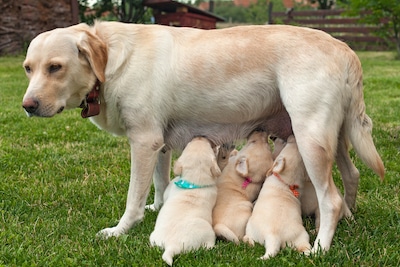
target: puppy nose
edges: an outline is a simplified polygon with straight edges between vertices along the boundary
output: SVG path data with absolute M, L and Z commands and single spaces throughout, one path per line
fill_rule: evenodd
M 35 113 L 39 106 L 39 101 L 37 99 L 31 98 L 29 98 L 24 100 L 22 106 L 26 111 L 26 112 L 31 113 Z

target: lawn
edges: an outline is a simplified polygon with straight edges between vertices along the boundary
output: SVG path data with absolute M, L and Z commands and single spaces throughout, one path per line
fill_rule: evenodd
M 23 57 L 0 57 L 0 266 L 164 266 L 161 256 L 161 250 L 149 247 L 149 235 L 153 229 L 157 212 L 146 211 L 144 220 L 122 237 L 103 240 L 95 237 L 96 233 L 104 227 L 114 226 L 124 212 L 129 176 L 129 146 L 126 138 L 112 136 L 99 130 L 87 120 L 80 118 L 79 110 L 66 111 L 52 119 L 34 118 L 28 119 L 20 106 L 28 82 L 22 68 Z M 388 52 L 359 52 L 364 70 L 365 100 L 368 113 L 374 121 L 373 138 L 387 170 L 383 183 L 352 152 L 352 157 L 361 174 L 354 221 L 343 220 L 339 224 L 330 250 L 323 256 L 305 257 L 289 249 L 283 250 L 274 258 L 264 262 L 256 259 L 264 253 L 264 247 L 260 245 L 252 248 L 244 244 L 238 246 L 230 243 L 219 241 L 214 249 L 208 251 L 203 249 L 177 256 L 174 262 L 176 266 L 400 266 L 400 224 L 399 181 L 400 165 L 398 160 L 400 147 L 400 61 L 394 60 L 395 54 Z M 310 219 L 304 219 L 307 230 L 312 230 L 314 226 Z M 337 185 L 341 187 L 340 176 L 335 169 L 334 176 Z M 152 202 L 152 192 L 147 202 Z M 316 235 L 311 235 L 312 242 Z

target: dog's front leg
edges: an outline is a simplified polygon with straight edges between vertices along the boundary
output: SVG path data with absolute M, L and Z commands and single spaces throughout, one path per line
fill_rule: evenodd
M 153 177 L 153 181 L 155 190 L 154 203 L 146 206 L 147 209 L 152 210 L 159 210 L 163 204 L 163 197 L 165 190 L 168 185 L 170 181 L 171 160 L 172 156 L 172 150 L 167 150 L 167 151 L 159 153 L 155 171 Z
M 142 134 L 132 134 L 128 135 L 130 140 L 131 150 L 131 174 L 126 205 L 126 209 L 117 226 L 101 230 L 98 235 L 105 237 L 118 236 L 127 233 L 132 226 L 143 218 L 145 205 L 148 194 L 150 190 L 152 175 L 154 171 L 158 153 L 163 144 L 163 140 L 162 135 L 157 135 L 147 132 Z

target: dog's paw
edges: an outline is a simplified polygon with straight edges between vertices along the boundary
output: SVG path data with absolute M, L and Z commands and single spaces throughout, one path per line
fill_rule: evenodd
M 310 232 L 310 234 L 315 235 L 317 235 L 319 231 L 319 228 L 314 228 L 316 229 L 311 229 Z
M 317 256 L 321 256 L 325 254 L 324 253 L 328 250 L 326 249 L 321 248 L 321 246 L 317 244 L 314 244 L 314 247 L 310 250 L 309 255 L 312 254 Z
M 116 227 L 111 227 L 113 228 L 106 228 L 100 231 L 96 234 L 96 237 L 100 238 L 107 239 L 111 237 L 118 237 L 125 233 Z
M 310 249 L 306 250 L 301 252 L 306 256 L 310 256 L 312 253 Z
M 242 240 L 243 240 L 244 243 L 246 243 L 251 246 L 254 246 L 255 244 L 254 240 L 249 237 L 250 236 L 245 235 Z
M 162 259 L 170 266 L 172 266 L 173 262 L 173 255 L 171 255 L 167 252 L 164 252 L 162 256 Z
M 153 211 L 157 211 L 158 210 L 155 205 L 156 204 L 148 204 L 150 205 L 146 205 L 145 208 L 147 210 Z
M 300 247 L 299 246 L 297 250 L 301 253 L 306 256 L 310 256 L 312 252 L 311 251 L 311 246 L 310 244 L 306 244 L 306 245 Z
M 270 257 L 272 256 L 267 254 L 263 256 L 258 258 L 260 260 L 269 260 L 267 259 L 272 258 Z

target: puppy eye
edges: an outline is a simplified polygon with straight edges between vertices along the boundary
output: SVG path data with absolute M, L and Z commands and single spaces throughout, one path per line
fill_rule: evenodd
M 26 73 L 31 73 L 31 68 L 27 65 L 25 66 L 24 66 Z
M 50 73 L 54 73 L 60 70 L 61 69 L 61 65 L 57 64 L 52 64 L 51 66 L 50 64 L 49 71 Z

